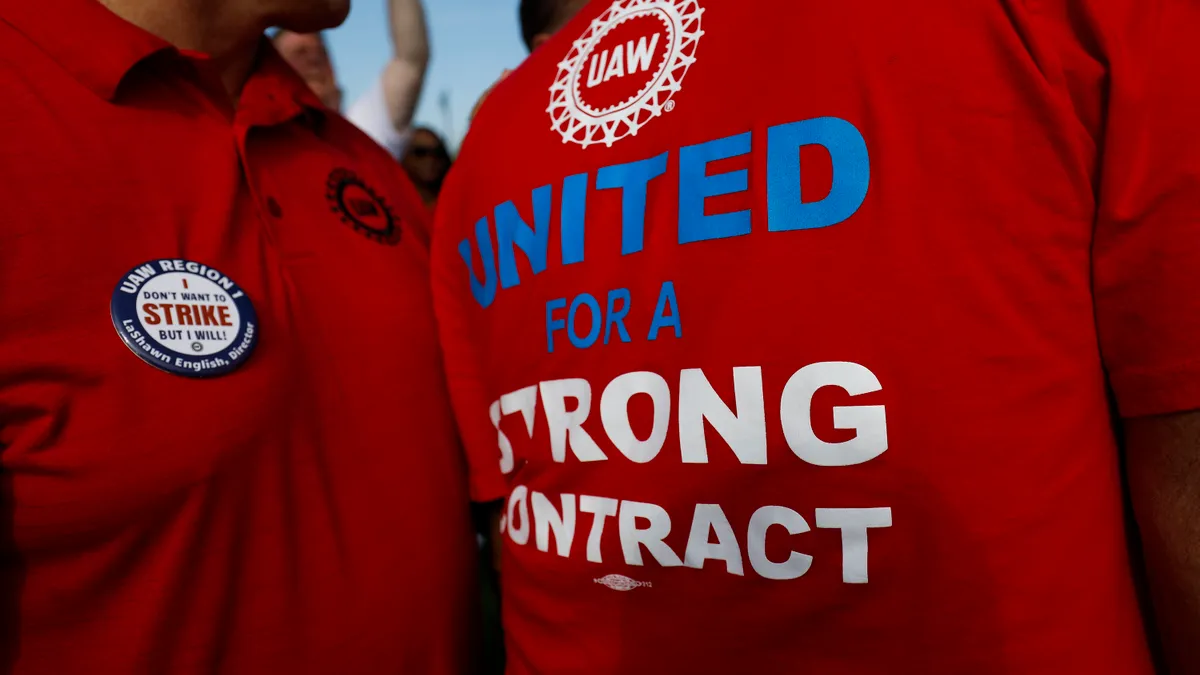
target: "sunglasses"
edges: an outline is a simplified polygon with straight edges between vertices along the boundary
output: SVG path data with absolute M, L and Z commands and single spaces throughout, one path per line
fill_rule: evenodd
M 424 159 L 433 157 L 444 158 L 447 156 L 445 150 L 438 146 L 428 147 L 430 146 L 411 146 L 409 150 L 410 154 L 415 158 Z

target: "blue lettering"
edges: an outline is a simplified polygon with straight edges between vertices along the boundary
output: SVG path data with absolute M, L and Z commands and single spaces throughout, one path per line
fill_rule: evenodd
M 660 331 L 668 326 L 673 327 L 677 339 L 682 338 L 682 331 L 679 312 L 673 282 L 668 281 L 663 284 L 657 304 L 653 320 L 648 337 L 650 341 L 656 340 Z M 664 313 L 669 306 L 671 312 L 669 316 Z
M 506 289 L 520 284 L 520 278 L 516 268 L 514 246 L 524 251 L 534 274 L 538 274 L 546 269 L 552 187 L 548 185 L 533 190 L 532 197 L 534 213 L 535 229 L 531 229 L 520 216 L 514 204 L 510 201 L 502 203 L 495 208 L 495 215 L 497 230 L 497 245 L 499 249 L 499 274 L 501 287 Z
M 642 251 L 644 239 L 644 226 L 647 196 L 647 186 L 649 181 L 665 173 L 668 159 L 668 153 L 664 153 L 653 158 L 632 163 L 601 168 L 597 176 L 597 189 L 623 188 L 622 215 L 622 256 Z
M 463 240 L 459 245 L 458 250 L 467 268 L 472 294 L 481 307 L 485 308 L 491 305 L 496 296 L 497 288 L 495 259 L 489 227 L 488 219 L 484 218 L 476 223 L 476 238 L 484 271 L 484 282 L 480 283 L 474 273 L 471 261 L 472 255 L 472 248 L 469 240 Z
M 572 301 L 569 311 L 567 322 L 568 337 L 572 345 L 580 349 L 585 349 L 593 345 L 599 337 L 601 325 L 600 307 L 596 299 L 589 294 L 585 293 L 578 296 Z M 587 306 L 592 313 L 590 330 L 586 336 L 582 338 L 576 334 L 576 315 L 580 306 Z
M 855 213 L 865 201 L 870 181 L 870 162 L 865 140 L 857 128 L 847 121 L 830 116 L 770 127 L 768 133 L 768 231 L 785 231 L 822 228 L 843 222 Z M 801 192 L 799 149 L 806 145 L 820 145 L 827 149 L 832 159 L 833 181 L 829 195 L 817 202 L 803 203 Z
M 826 117 L 773 126 L 767 129 L 766 154 L 767 230 L 777 232 L 831 227 L 853 216 L 865 202 L 870 186 L 870 161 L 865 138 L 852 123 L 838 118 Z M 494 208 L 495 235 L 487 217 L 476 224 L 475 243 L 466 238 L 459 245 L 460 255 L 467 266 L 472 294 L 483 308 L 493 304 L 499 288 L 511 288 L 522 282 L 516 261 L 516 248 L 522 249 L 533 275 L 546 271 L 555 186 L 546 185 L 531 191 L 532 228 L 512 201 L 503 202 Z M 745 133 L 679 148 L 678 243 L 683 244 L 748 235 L 753 230 L 751 209 L 706 215 L 708 198 L 749 194 L 749 168 L 710 174 L 712 163 L 748 156 L 753 150 L 752 132 Z M 650 182 L 667 172 L 671 153 L 663 153 L 649 159 L 601 168 L 596 175 L 596 189 L 622 191 L 621 255 L 628 255 L 644 250 Z M 591 174 L 579 173 L 563 177 L 559 218 L 562 265 L 585 262 L 587 212 Z M 569 322 L 564 326 L 573 342 L 595 342 L 602 321 L 605 345 L 612 339 L 614 326 L 621 339 L 627 341 L 626 319 L 630 305 L 628 289 L 619 289 L 609 294 L 607 312 L 602 319 L 594 297 L 582 296 L 570 305 L 572 318 L 583 302 L 597 318 L 590 335 L 580 337 Z M 831 189 L 825 198 L 805 203 L 801 193 L 801 147 L 822 146 L 830 155 L 833 168 Z M 653 334 L 670 325 L 682 334 L 678 316 L 664 313 L 676 309 L 673 288 L 669 282 L 664 286 Z M 122 290 L 133 292 L 144 280 L 141 270 L 132 272 Z M 482 261 L 482 276 L 475 275 L 473 244 Z M 163 269 L 174 268 L 175 261 L 163 261 Z
M 616 325 L 621 342 L 629 343 L 631 339 L 623 322 L 629 312 L 631 303 L 631 296 L 628 289 L 621 288 L 610 291 L 608 295 L 603 344 L 608 345 L 610 340 L 611 328 Z M 616 300 L 624 300 L 621 309 L 616 309 Z
M 680 153 L 679 222 L 678 240 L 680 244 L 745 235 L 751 233 L 751 215 L 749 210 L 709 216 L 704 215 L 706 198 L 747 191 L 748 187 L 748 170 L 744 169 L 711 176 L 707 175 L 707 163 L 748 154 L 751 150 L 751 132 L 681 148 Z
M 554 353 L 554 331 L 565 329 L 565 323 L 562 319 L 553 319 L 553 311 L 566 308 L 567 304 L 565 299 L 556 299 L 548 302 L 546 306 L 547 335 L 548 343 L 548 352 Z
M 563 182 L 561 212 L 561 248 L 563 266 L 583 262 L 585 253 L 585 222 L 587 191 L 589 174 L 585 173 L 566 177 Z

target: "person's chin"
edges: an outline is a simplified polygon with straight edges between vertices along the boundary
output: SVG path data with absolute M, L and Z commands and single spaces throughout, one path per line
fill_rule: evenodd
M 350 0 L 302 0 L 284 3 L 289 5 L 276 22 L 279 27 L 297 33 L 312 33 L 336 27 L 345 21 L 350 11 Z

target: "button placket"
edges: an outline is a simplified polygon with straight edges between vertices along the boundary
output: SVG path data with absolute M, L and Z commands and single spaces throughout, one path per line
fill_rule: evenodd
M 275 224 L 283 215 L 282 207 L 274 197 L 262 189 L 261 181 L 257 173 L 249 151 L 249 136 L 253 129 L 239 123 L 234 126 L 239 159 L 244 182 L 255 207 L 259 222 L 262 224 L 268 243 L 278 253 L 282 253 L 277 229 Z

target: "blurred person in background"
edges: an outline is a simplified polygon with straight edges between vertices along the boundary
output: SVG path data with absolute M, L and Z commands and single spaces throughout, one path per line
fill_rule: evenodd
M 565 25 L 587 4 L 588 0 L 521 0 L 518 11 L 523 41 L 531 53 L 548 40 Z
M 402 160 L 401 164 L 420 195 L 424 204 L 431 209 L 435 207 L 444 179 L 451 166 L 451 159 L 443 139 L 431 129 L 423 127 L 414 129 L 409 143 Z
M 425 208 L 392 157 L 346 120 L 330 112 L 263 37 L 271 25 L 307 34 L 339 24 L 349 11 L 347 0 L 0 0 L 0 125 L 8 132 L 0 148 L 0 501 L 0 672 L 12 675 L 118 674 L 123 675 L 467 675 L 477 654 L 476 546 L 470 527 L 463 462 L 443 380 L 431 306 Z
M 588 0 L 521 0 L 518 9 L 518 18 L 522 34 L 521 37 L 530 53 L 534 52 L 538 47 L 549 39 L 587 5 Z M 512 71 L 504 69 L 495 83 L 482 94 L 473 107 L 470 117 L 472 120 L 491 91 Z
M 427 26 L 421 0 L 388 0 L 388 25 L 393 54 L 376 82 L 345 111 L 345 116 L 398 159 L 402 158 L 411 134 L 411 125 L 423 86 L 430 55 Z M 272 39 L 276 48 L 283 57 L 304 79 L 327 107 L 336 111 L 342 111 L 342 93 L 326 43 L 320 32 L 301 33 L 280 29 Z
M 443 189 L 433 247 L 434 292 L 451 392 L 470 460 L 473 498 L 505 503 L 497 522 L 509 675 L 685 673 L 1104 674 L 1151 675 L 1160 640 L 1175 673 L 1200 674 L 1200 336 L 1200 94 L 1186 84 L 1199 67 L 1200 6 L 1168 0 L 1068 0 L 947 3 L 921 13 L 889 1 L 815 4 L 781 0 L 596 0 L 501 83 L 480 108 Z M 1147 631 L 1136 570 L 1144 561 L 1158 622 Z M 1136 519 L 1127 522 L 1122 489 L 1127 483 Z

